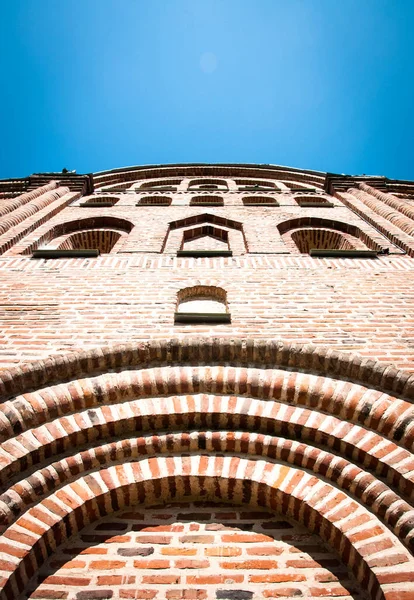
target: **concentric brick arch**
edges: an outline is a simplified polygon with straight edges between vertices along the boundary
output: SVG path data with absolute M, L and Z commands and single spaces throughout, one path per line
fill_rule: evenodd
M 314 445 L 317 440 L 304 438 L 295 427 L 301 442 L 283 437 L 261 433 L 266 427 L 258 427 L 259 433 L 238 429 L 214 431 L 206 427 L 207 431 L 192 430 L 191 433 L 179 431 L 170 412 L 159 415 L 169 433 L 159 434 L 144 432 L 141 436 L 134 438 L 119 437 L 116 441 L 94 440 L 92 434 L 85 450 L 85 444 L 70 449 L 70 462 L 67 456 L 68 450 L 51 463 L 36 470 L 25 470 L 21 463 L 16 466 L 15 472 L 9 472 L 10 481 L 8 490 L 0 496 L 0 530 L 4 531 L 26 510 L 81 474 L 104 465 L 119 463 L 148 455 L 179 454 L 185 451 L 195 451 L 203 448 L 210 452 L 223 452 L 251 456 L 265 456 L 269 460 L 276 460 L 301 466 L 362 502 L 395 533 L 407 547 L 412 548 L 413 543 L 411 527 L 413 514 L 410 504 L 401 499 L 408 486 L 404 476 L 385 462 L 380 467 L 389 471 L 391 480 L 399 481 L 403 490 L 401 496 L 370 472 L 347 459 Z M 207 425 L 208 421 L 214 422 L 220 419 L 231 426 L 231 419 L 226 420 L 228 406 L 224 406 L 221 415 L 205 413 L 204 419 L 197 419 L 197 425 Z M 275 421 L 275 429 L 288 429 L 288 423 Z M 124 423 L 118 422 L 124 433 L 134 434 L 133 428 L 129 429 Z M 188 413 L 183 417 L 183 425 L 188 425 L 192 415 Z M 376 502 L 379 495 L 384 495 L 383 502 Z M 23 480 L 27 488 L 22 492 L 21 484 Z M 54 472 L 60 473 L 59 480 L 54 476 Z M 359 449 L 354 446 L 349 449 L 353 451 Z M 3 469 L 3 483 L 6 476 Z M 27 462 L 34 457 L 29 455 Z M 43 447 L 45 454 L 48 449 Z M 32 466 L 37 466 L 34 460 Z M 20 470 L 16 476 L 18 466 Z M 96 455 L 100 457 L 97 462 Z
M 18 367 L 1 373 L 4 402 L 0 414 L 0 434 L 3 441 L 0 454 L 2 543 L 4 561 L 1 568 L 5 583 L 3 598 L 15 598 L 53 548 L 93 518 L 143 500 L 143 494 L 169 500 L 172 488 L 176 498 L 202 498 L 207 487 L 214 498 L 264 506 L 291 516 L 321 534 L 335 548 L 365 586 L 369 583 L 372 597 L 394 600 L 406 591 L 407 577 L 414 577 L 413 561 L 407 549 L 413 548 L 414 459 L 411 453 L 414 441 L 413 377 L 389 366 L 312 347 L 270 342 L 186 339 L 116 347 L 69 355 Z M 108 486 L 116 472 L 116 487 Z
M 235 338 L 197 338 L 188 337 L 181 339 L 171 339 L 104 346 L 89 350 L 53 355 L 45 359 L 25 363 L 16 367 L 0 369 L 0 400 L 50 384 L 62 382 L 85 375 L 89 376 L 126 368 L 142 368 L 166 364 L 186 364 L 190 365 L 215 363 L 266 368 L 278 367 L 339 378 L 344 381 L 359 383 L 384 392 L 391 392 L 399 397 L 414 401 L 414 374 L 397 368 L 392 365 L 363 357 L 355 353 L 332 350 L 328 347 L 310 344 L 288 343 L 278 339 L 262 340 Z M 214 285 L 225 288 L 225 280 L 198 281 L 196 285 Z
M 379 581 L 382 577 L 381 562 L 377 560 L 378 549 L 382 550 L 382 558 L 393 559 L 399 549 L 399 562 L 405 564 L 405 573 L 414 571 L 412 562 L 393 539 L 385 534 L 378 545 L 370 539 L 377 522 L 363 511 L 344 494 L 325 484 L 320 484 L 311 476 L 297 468 L 233 457 L 194 455 L 180 458 L 158 457 L 102 469 L 64 488 L 29 511 L 10 528 L 3 538 L 7 549 L 4 553 L 3 566 L 5 583 L 0 598 L 16 598 L 43 561 L 66 536 L 68 529 L 72 535 L 86 524 L 126 506 L 189 498 L 225 500 L 233 503 L 265 507 L 305 523 L 310 531 L 317 531 L 324 540 L 338 548 L 342 559 L 353 571 L 357 579 L 369 590 L 371 597 L 379 600 L 387 597 L 387 586 L 381 587 Z M 362 521 L 368 537 L 359 542 L 355 530 Z

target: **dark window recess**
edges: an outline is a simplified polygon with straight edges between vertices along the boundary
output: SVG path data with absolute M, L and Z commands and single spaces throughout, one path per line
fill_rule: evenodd
M 174 323 L 231 323 L 231 315 L 228 313 L 194 313 L 176 312 L 174 316 Z
M 310 256 L 315 257 L 333 257 L 356 258 L 376 258 L 379 252 L 372 250 L 362 250 L 354 249 L 350 250 L 332 249 L 311 249 L 309 252 Z
M 80 206 L 85 207 L 92 208 L 101 207 L 110 207 L 114 206 L 115 203 L 110 201 L 102 201 L 98 202 L 85 202 Z
M 46 258 L 44 259 L 63 258 L 73 257 L 80 258 L 89 258 L 98 257 L 100 253 L 99 249 L 45 249 L 41 250 L 37 250 L 33 251 L 32 256 L 34 258 Z
M 232 257 L 232 250 L 180 250 L 176 253 L 178 257 Z
M 330 202 L 326 201 L 327 202 L 315 200 L 314 201 L 310 200 L 297 200 L 297 203 L 302 207 L 324 208 L 333 208 L 334 204 Z
M 282 191 L 278 189 L 271 186 L 258 185 L 254 185 L 252 186 L 243 186 L 239 187 L 239 191 L 255 191 L 270 192 L 279 193 Z

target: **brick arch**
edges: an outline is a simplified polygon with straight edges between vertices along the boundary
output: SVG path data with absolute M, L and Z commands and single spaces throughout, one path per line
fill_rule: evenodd
M 203 248 L 203 238 L 210 238 L 212 244 L 208 245 L 218 249 L 229 248 L 229 238 L 228 233 L 226 230 L 210 225 L 204 225 L 188 229 L 183 232 L 182 242 L 180 248 L 181 250 L 189 247 L 193 241 L 197 243 L 197 248 Z
M 119 202 L 120 198 L 119 196 L 116 196 L 108 194 L 101 194 L 97 193 L 99 194 L 88 196 L 83 196 L 82 199 L 82 204 L 84 203 L 93 204 L 97 203 L 98 204 L 103 202 L 107 203 L 111 203 L 113 205 L 117 204 Z
M 317 531 L 323 540 L 338 549 L 342 560 L 349 567 L 375 600 L 387 599 L 387 589 L 382 589 L 378 580 L 382 574 L 376 555 L 378 551 L 377 532 L 377 519 L 343 493 L 300 469 L 294 467 L 228 456 L 210 456 L 199 454 L 186 457 L 157 457 L 101 469 L 72 483 L 31 509 L 2 535 L 4 584 L 1 600 L 17 598 L 44 560 L 63 541 L 78 531 L 85 525 L 125 507 L 154 502 L 200 498 L 216 501 L 229 501 L 235 504 L 265 507 L 280 514 L 284 514 L 306 525 L 310 531 Z M 382 559 L 392 564 L 403 564 L 407 573 L 414 574 L 413 563 L 407 553 L 392 536 L 381 537 Z M 362 521 L 367 536 L 362 543 L 355 533 L 355 529 Z M 332 511 L 331 501 L 335 495 L 338 509 Z
M 246 250 L 247 246 L 242 223 L 218 215 L 214 215 L 207 213 L 202 213 L 174 221 L 170 223 L 162 245 L 162 252 L 171 252 L 175 254 L 180 248 L 182 244 L 182 240 L 179 235 L 179 229 L 194 229 L 196 225 L 207 226 L 217 226 L 217 229 L 225 228 L 228 236 L 229 245 L 234 253 L 239 254 L 244 254 Z
M 139 185 L 139 189 L 147 189 L 151 190 L 158 187 L 167 186 L 173 186 L 175 187 L 181 184 L 182 180 L 181 178 L 176 179 L 161 178 L 155 179 L 149 182 L 144 182 Z
M 213 215 L 208 213 L 202 213 L 204 214 L 199 214 L 188 217 L 171 222 L 170 222 L 169 226 L 171 230 L 186 227 L 203 223 L 209 223 L 223 226 L 231 229 L 242 230 L 242 223 L 217 215 Z
M 274 181 L 263 179 L 257 179 L 253 178 L 251 179 L 236 179 L 235 182 L 236 185 L 242 188 L 246 186 L 256 187 L 257 188 L 264 187 L 269 189 L 269 191 L 274 190 L 278 190 L 277 183 Z
M 279 417 L 272 420 L 260 418 L 251 410 L 248 417 L 258 420 L 256 431 L 248 431 L 245 426 L 236 426 L 237 421 L 243 420 L 242 415 L 236 413 L 230 402 L 224 402 L 222 410 L 200 412 L 192 411 L 191 404 L 200 405 L 199 398 L 186 399 L 186 405 L 183 399 L 169 400 L 163 404 L 169 407 L 169 413 L 162 409 L 157 417 L 168 433 L 154 433 L 156 426 L 151 424 L 155 418 L 149 420 L 151 426 L 136 437 L 127 437 L 136 433 L 133 421 L 123 418 L 111 422 L 100 408 L 96 412 L 96 418 L 105 428 L 122 430 L 124 436 L 114 441 L 101 435 L 95 440 L 96 429 L 79 431 L 77 437 L 88 441 L 78 445 L 69 437 L 65 440 L 59 437 L 18 460 L 32 464 L 29 472 L 22 471 L 20 481 L 16 477 L 16 464 L 10 475 L 2 476 L 2 480 L 9 479 L 11 487 L 0 495 L 0 531 L 3 532 L 27 510 L 79 477 L 103 467 L 149 456 L 168 454 L 173 455 L 204 449 L 210 454 L 217 453 L 233 454 L 250 458 L 264 457 L 269 461 L 276 461 L 298 466 L 342 490 L 376 515 L 410 550 L 414 550 L 414 540 L 412 535 L 413 513 L 412 507 L 388 485 L 369 472 L 371 463 L 377 461 L 378 469 L 393 485 L 408 489 L 408 496 L 413 496 L 412 482 L 390 464 L 390 460 L 382 460 L 361 450 L 357 445 L 349 444 L 344 457 L 336 455 L 319 440 L 317 429 L 308 433 L 300 423 L 291 423 Z M 36 464 L 36 453 L 53 456 L 54 460 L 44 466 Z M 369 466 L 362 468 L 350 460 L 358 452 L 362 455 L 362 462 Z M 158 407 L 155 402 L 144 402 L 141 408 L 141 417 L 149 407 Z M 55 420 L 53 427 L 63 428 L 70 420 Z M 205 397 L 204 402 L 219 405 L 219 399 Z M 56 443 L 63 450 L 53 455 L 53 447 Z M 289 439 L 289 427 L 295 430 L 295 439 Z M 87 418 L 86 412 L 79 412 L 76 420 Z M 129 403 L 124 408 L 137 410 L 137 404 Z M 31 434 L 36 436 L 42 433 L 41 429 L 34 429 Z M 333 436 L 333 446 L 342 439 Z M 176 422 L 177 415 L 183 426 L 178 426 Z M 380 526 L 381 536 L 387 528 Z M 174 415 L 174 402 L 179 411 Z M 280 432 L 286 436 L 275 435 Z M 301 417 L 307 412 L 302 410 Z M 357 434 L 361 428 L 355 428 Z
M 365 388 L 327 379 L 290 372 L 213 366 L 209 367 L 158 368 L 107 374 L 96 378 L 75 381 L 21 396 L 3 405 L 1 481 L 5 485 L 30 468 L 36 467 L 46 457 L 55 456 L 92 443 L 96 438 L 105 439 L 121 432 L 133 433 L 139 429 L 156 431 L 161 428 L 176 431 L 178 427 L 208 429 L 212 427 L 263 433 L 272 432 L 335 450 L 384 478 L 396 492 L 383 483 L 364 477 L 361 489 L 362 494 L 379 494 L 383 496 L 376 509 L 384 519 L 410 545 L 413 511 L 401 498 L 413 499 L 414 487 L 409 474 L 413 465 L 412 455 L 404 449 L 413 447 L 413 405 Z M 2 499 L 2 512 L 6 515 L 10 497 L 8 492 Z M 14 494 L 12 506 L 23 505 Z
M 227 301 L 227 294 L 224 288 L 214 286 L 198 285 L 183 288 L 178 292 L 177 297 L 178 303 L 191 299 L 195 299 L 201 297 L 208 297 L 224 304 L 225 305 Z
M 176 308 L 177 312 L 182 312 L 194 314 L 207 312 L 212 313 L 228 313 L 227 296 L 226 291 L 221 287 L 197 285 L 180 289 L 177 294 L 177 303 Z
M 414 443 L 414 407 L 411 403 L 363 386 L 329 378 L 287 370 L 213 365 L 197 366 L 168 366 L 109 372 L 100 376 L 83 379 L 81 388 L 73 381 L 50 387 L 37 389 L 35 393 L 27 393 L 6 401 L 0 405 L 2 413 L 0 428 L 0 439 L 4 440 L 13 435 L 17 435 L 32 427 L 53 419 L 60 414 L 64 415 L 76 411 L 77 407 L 97 406 L 110 400 L 115 403 L 135 398 L 163 397 L 179 394 L 214 393 L 283 402 L 290 405 L 301 406 L 366 427 L 378 433 L 386 436 L 400 446 L 411 450 Z
M 257 195 L 253 196 L 248 196 L 242 197 L 243 205 L 248 206 L 272 205 L 277 206 L 279 205 L 277 201 L 274 197 L 270 196 L 263 196 Z
M 221 189 L 224 191 L 228 191 L 228 182 L 224 179 L 219 179 L 208 177 L 203 178 L 194 178 L 189 180 L 188 185 L 188 191 L 192 191 L 199 186 L 210 185 L 219 186 L 216 188 L 212 188 L 212 191 Z
M 361 248 L 361 242 L 363 247 L 367 247 L 373 250 L 380 251 L 381 247 L 372 237 L 358 227 L 341 221 L 315 217 L 305 216 L 286 220 L 276 226 L 278 230 L 286 242 L 296 234 L 297 240 L 292 248 L 298 247 L 301 252 L 308 250 L 300 248 L 307 248 L 312 242 L 317 243 L 322 243 L 321 247 L 328 247 L 328 244 L 333 241 L 339 246 L 345 244 L 348 250 L 350 246 Z M 333 238 L 336 232 L 336 239 Z
M 192 197 L 190 201 L 190 206 L 195 206 L 199 205 L 202 206 L 206 204 L 213 204 L 217 206 L 224 206 L 224 201 L 222 196 L 216 194 L 204 195 L 205 194 L 193 197 Z
M 182 340 L 174 338 L 170 339 L 103 346 L 93 349 L 50 356 L 46 359 L 31 361 L 15 367 L 5 368 L 0 371 L 0 400 L 50 384 L 64 382 L 81 375 L 95 375 L 116 369 L 137 367 L 138 368 L 168 364 L 186 364 L 191 365 L 220 363 L 230 365 L 270 368 L 278 367 L 338 378 L 342 380 L 360 384 L 413 401 L 414 397 L 414 374 L 397 368 L 390 364 L 362 357 L 356 353 L 335 351 L 328 347 L 288 342 L 272 339 L 266 340 L 250 338 L 242 339 L 205 338 L 189 337 Z M 207 280 L 195 284 L 225 286 L 225 281 Z
M 65 221 L 56 225 L 51 228 L 46 225 L 39 229 L 39 234 L 36 240 L 26 247 L 22 254 L 30 254 L 40 246 L 48 244 L 53 240 L 62 236 L 84 230 L 111 229 L 118 230 L 125 234 L 129 234 L 133 227 L 133 223 L 125 219 L 113 216 L 95 216 L 69 221 Z
M 306 202 L 316 202 L 322 204 L 330 205 L 330 197 L 326 195 L 322 195 L 318 192 L 315 191 L 315 193 L 309 194 L 301 194 L 295 195 L 294 199 L 297 204 L 302 205 L 306 207 Z
M 48 246 L 48 248 L 69 249 L 99 249 L 101 253 L 110 253 L 121 237 L 125 237 L 126 236 L 125 232 L 106 228 L 104 229 L 84 229 L 78 232 L 64 235 L 54 238 Z
M 246 489 L 257 484 L 249 475 L 261 466 L 262 475 L 277 469 L 290 469 L 287 482 L 306 477 L 319 492 L 319 502 L 331 502 L 323 531 L 336 531 L 328 538 L 350 560 L 363 550 L 369 551 L 367 565 L 381 580 L 385 565 L 404 569 L 405 576 L 396 574 L 392 583 L 403 581 L 413 564 L 400 540 L 409 548 L 413 543 L 413 510 L 409 503 L 414 494 L 412 447 L 414 443 L 414 408 L 411 402 L 385 393 L 391 389 L 401 396 L 412 397 L 412 377 L 387 366 L 313 347 L 270 342 L 196 339 L 121 346 L 25 365 L 1 374 L 6 396 L 22 387 L 31 390 L 3 403 L 0 413 L 2 483 L 9 486 L 0 499 L 0 513 L 7 528 L 0 542 L 6 546 L 22 535 L 32 536 L 34 525 L 41 532 L 24 559 L 21 540 L 3 565 L 6 579 L 21 557 L 28 569 L 42 561 L 55 542 L 64 539 L 83 516 L 106 503 L 119 502 L 121 491 L 108 492 L 107 499 L 91 500 L 90 508 L 76 508 L 64 523 L 53 523 L 53 533 L 40 541 L 43 520 L 50 517 L 84 491 L 101 473 L 123 472 L 130 485 L 127 502 L 141 484 L 131 477 L 153 451 L 162 474 L 169 459 L 174 465 L 187 460 L 182 454 L 193 454 L 189 460 L 204 461 L 203 452 L 210 452 L 208 475 L 227 496 L 240 487 Z M 361 531 L 351 530 L 353 547 L 335 530 L 335 515 L 345 507 L 366 519 Z M 226 461 L 225 476 L 237 474 L 238 482 L 218 483 L 221 472 L 212 470 L 217 461 Z M 299 513 L 304 522 L 317 522 L 303 503 Z M 287 509 L 297 501 L 274 492 Z M 181 474 L 174 485 L 184 492 L 194 478 L 184 485 Z M 230 472 L 235 460 L 252 467 Z M 169 485 L 163 480 L 154 484 L 163 494 Z M 249 504 L 251 497 L 246 490 L 242 502 Z M 58 384 L 44 387 L 45 379 Z M 146 494 L 151 483 L 142 483 Z M 366 380 L 368 388 L 357 381 Z M 388 583 L 383 590 L 387 599 Z M 198 481 L 205 482 L 203 472 Z
M 154 196 L 145 196 L 140 199 L 138 203 L 139 206 L 151 205 L 166 206 L 170 206 L 172 202 L 172 198 L 168 196 L 161 195 L 158 195 Z
M 313 249 L 332 249 L 345 250 L 368 249 L 358 238 L 348 234 L 340 233 L 334 229 L 319 228 L 301 228 L 289 231 L 288 234 L 296 247 L 301 253 L 308 253 Z

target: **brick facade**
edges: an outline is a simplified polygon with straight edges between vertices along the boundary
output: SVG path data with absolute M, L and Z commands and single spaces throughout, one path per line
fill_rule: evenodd
M 352 177 L 263 165 L 172 165 L 121 169 L 88 175 L 50 173 L 0 182 L 0 390 L 2 405 L 0 416 L 0 599 L 87 600 L 110 598 L 216 600 L 258 600 L 264 598 L 414 600 L 414 312 L 414 183 L 378 177 Z

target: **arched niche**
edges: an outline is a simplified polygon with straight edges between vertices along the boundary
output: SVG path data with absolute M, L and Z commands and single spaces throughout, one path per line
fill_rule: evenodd
M 120 198 L 116 196 L 112 196 L 109 194 L 101 194 L 99 195 L 89 196 L 83 199 L 82 203 L 79 205 L 81 206 L 93 208 L 94 207 L 100 207 L 104 206 L 107 207 L 116 205 L 119 202 Z
M 258 206 L 271 206 L 276 207 L 280 205 L 275 198 L 271 196 L 252 195 L 248 195 L 243 197 L 242 199 L 244 206 L 251 206 L 249 207 Z
M 139 185 L 135 184 L 134 187 L 137 191 L 143 190 L 156 191 L 176 191 L 178 186 L 181 184 L 182 180 L 181 178 L 177 178 L 173 179 L 162 179 L 154 180 L 147 182 L 140 183 Z
M 190 202 L 190 206 L 224 206 L 224 201 L 222 196 L 215 195 L 214 193 L 210 195 L 202 195 L 196 196 L 191 198 Z
M 239 191 L 252 192 L 268 191 L 270 192 L 275 191 L 279 191 L 279 188 L 277 182 L 273 181 L 251 178 L 253 179 L 236 179 L 235 182 L 237 186 Z
M 279 224 L 277 228 L 283 240 L 288 248 L 294 253 L 309 253 L 313 250 L 351 251 L 364 252 L 370 250 L 376 253 L 382 251 L 382 248 L 374 239 L 354 225 L 336 220 L 332 220 L 318 217 L 299 217 L 301 218 L 290 219 Z
M 112 229 L 107 228 L 103 229 L 86 229 L 70 234 L 65 234 L 54 239 L 47 247 L 51 249 L 68 250 L 76 250 L 97 249 L 102 254 L 108 254 L 115 249 L 116 245 L 122 238 L 126 236 L 125 232 Z
M 240 255 L 246 253 L 246 243 L 242 223 L 219 215 L 214 215 L 207 213 L 195 214 L 188 217 L 171 222 L 166 236 L 164 240 L 162 251 L 169 254 L 175 254 L 183 251 L 183 243 L 188 239 L 197 236 L 204 231 L 203 235 L 207 234 L 215 239 L 224 241 L 228 244 L 226 252 L 236 255 Z M 219 244 L 220 248 L 224 251 L 223 244 Z
M 138 206 L 170 206 L 172 201 L 171 197 L 160 195 L 156 195 L 152 196 L 143 196 L 136 205 Z
M 228 231 L 213 225 L 201 225 L 203 226 L 186 229 L 183 233 L 182 243 L 179 251 L 179 255 L 184 253 L 196 255 L 205 253 L 213 255 L 217 255 L 227 256 L 230 252 Z
M 190 179 L 188 183 L 188 191 L 221 191 L 228 191 L 228 184 L 226 180 L 222 179 L 217 179 L 211 178 L 205 177 L 207 178 L 200 178 Z
M 111 250 L 114 248 L 114 244 L 118 243 L 129 234 L 133 227 L 131 222 L 121 218 L 112 216 L 101 216 L 88 217 L 71 221 L 67 221 L 58 224 L 47 230 L 46 226 L 38 230 L 38 237 L 24 250 L 23 254 L 31 254 L 32 251 L 41 248 L 49 249 L 64 248 L 66 243 L 69 245 L 73 244 L 86 249 L 87 243 L 97 243 Z
M 224 289 L 214 286 L 208 286 L 199 285 L 181 289 L 177 295 L 177 304 L 175 318 L 175 323 L 195 323 L 199 322 L 226 323 L 230 323 L 230 315 L 228 311 L 227 300 L 227 295 Z
M 317 193 L 311 194 L 303 194 L 295 195 L 294 199 L 296 203 L 300 206 L 305 208 L 308 207 L 322 207 L 320 208 L 326 207 L 328 208 L 333 206 L 330 198 L 326 196 L 321 195 Z

